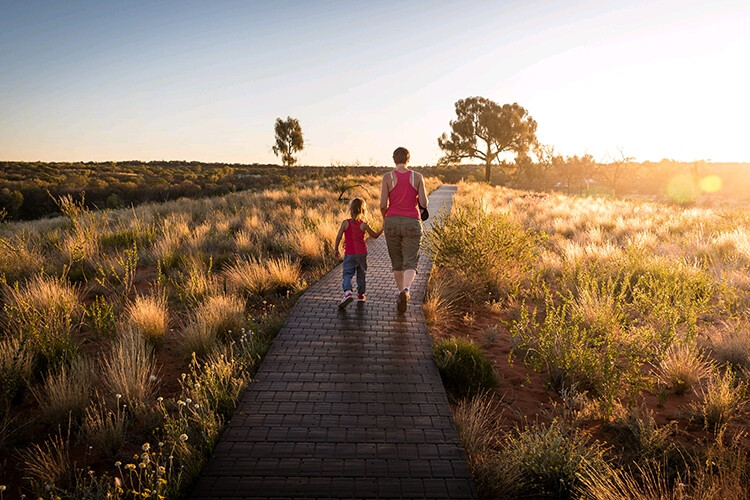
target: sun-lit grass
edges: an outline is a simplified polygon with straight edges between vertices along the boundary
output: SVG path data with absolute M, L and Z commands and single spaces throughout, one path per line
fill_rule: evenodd
M 157 344 L 162 342 L 169 328 L 169 315 L 167 301 L 163 295 L 137 295 L 133 301 L 126 306 L 125 316 L 127 320 L 127 327 L 138 333 L 151 343 Z
M 273 293 L 278 293 L 296 290 L 300 285 L 300 262 L 292 261 L 289 257 L 262 259 L 242 259 L 229 266 L 223 273 L 229 287 L 237 291 L 250 295 L 263 295 Z
M 656 372 L 660 382 L 678 394 L 683 394 L 695 387 L 711 374 L 711 365 L 704 355 L 694 347 L 688 344 L 676 344 L 669 347 L 663 359 L 659 362 Z
M 216 348 L 219 341 L 224 341 L 234 338 L 238 338 L 245 329 L 246 320 L 245 313 L 245 303 L 240 297 L 233 295 L 217 295 L 209 297 L 195 309 L 192 320 L 183 331 L 181 339 L 181 348 L 188 357 L 193 353 L 199 358 L 204 358 Z
M 6 286 L 4 292 L 5 303 L 3 307 L 6 330 L 10 335 L 25 339 L 26 347 L 31 350 L 42 366 L 53 366 L 72 358 L 76 345 L 72 335 L 75 329 L 80 325 L 82 310 L 80 306 L 78 290 L 65 280 L 38 273 L 22 285 Z
M 692 416 L 702 422 L 707 429 L 719 429 L 724 425 L 744 413 L 747 405 L 746 397 L 747 385 L 744 381 L 738 379 L 736 375 L 730 368 L 722 372 L 715 370 L 709 378 L 704 386 L 694 390 L 701 400 L 691 404 L 689 410 Z
M 130 408 L 137 409 L 143 408 L 151 399 L 156 389 L 156 366 L 153 351 L 142 334 L 132 329 L 125 329 L 111 348 L 109 355 L 103 359 L 101 380 L 110 395 L 119 395 Z

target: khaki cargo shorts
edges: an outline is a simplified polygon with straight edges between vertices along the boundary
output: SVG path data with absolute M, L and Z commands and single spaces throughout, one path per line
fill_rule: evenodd
M 422 224 L 421 220 L 415 218 L 399 216 L 391 216 L 385 218 L 384 225 L 386 242 L 393 269 L 395 271 L 402 271 L 410 269 L 416 270 L 419 257 L 419 252 L 422 234 Z

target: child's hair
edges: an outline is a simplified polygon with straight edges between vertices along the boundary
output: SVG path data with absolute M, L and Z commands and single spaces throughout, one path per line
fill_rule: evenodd
M 393 153 L 393 159 L 396 164 L 402 164 L 408 163 L 410 157 L 410 153 L 406 148 L 402 147 L 398 147 Z
M 349 207 L 349 212 L 352 219 L 356 220 L 361 219 L 364 215 L 366 211 L 366 203 L 363 199 L 359 198 L 355 198 L 350 201 Z

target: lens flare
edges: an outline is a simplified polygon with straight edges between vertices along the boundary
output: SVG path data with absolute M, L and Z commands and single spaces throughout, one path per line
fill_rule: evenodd
M 723 183 L 721 178 L 717 175 L 710 175 L 705 177 L 700 180 L 699 185 L 702 191 L 709 193 L 714 193 L 719 191 L 722 187 Z

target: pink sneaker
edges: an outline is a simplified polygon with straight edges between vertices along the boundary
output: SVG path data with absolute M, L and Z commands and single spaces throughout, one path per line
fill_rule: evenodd
M 357 299 L 358 302 L 364 302 L 366 301 L 366 297 L 365 294 L 358 294 Z
M 353 294 L 351 290 L 347 290 L 344 295 L 338 306 L 340 308 L 344 308 L 350 303 L 354 300 Z

